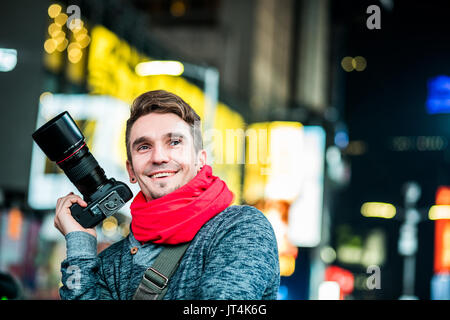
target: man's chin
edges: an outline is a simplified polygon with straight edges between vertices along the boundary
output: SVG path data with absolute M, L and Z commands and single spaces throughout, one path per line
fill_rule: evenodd
M 180 187 L 173 187 L 163 190 L 150 190 L 148 191 L 148 195 L 146 195 L 147 201 L 154 200 L 155 200 L 164 196 L 178 189 Z

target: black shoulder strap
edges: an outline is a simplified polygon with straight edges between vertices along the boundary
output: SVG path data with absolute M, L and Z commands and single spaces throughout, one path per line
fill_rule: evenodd
M 167 287 L 170 277 L 173 275 L 190 243 L 188 242 L 180 245 L 164 247 L 151 266 L 146 270 L 140 283 L 133 297 L 133 300 L 161 300 L 167 291 Z

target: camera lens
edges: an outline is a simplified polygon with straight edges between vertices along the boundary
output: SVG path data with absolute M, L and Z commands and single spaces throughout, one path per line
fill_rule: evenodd
M 82 194 L 89 203 L 90 196 L 99 188 L 108 181 L 103 170 L 90 152 L 85 142 L 85 138 L 71 117 L 68 112 L 63 112 L 42 126 L 32 134 L 34 140 L 51 161 L 54 161 L 64 172 L 70 180 Z

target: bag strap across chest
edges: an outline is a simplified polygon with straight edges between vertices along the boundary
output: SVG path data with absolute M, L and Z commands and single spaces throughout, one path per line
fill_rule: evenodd
M 170 278 L 175 272 L 182 258 L 190 243 L 188 242 L 174 246 L 168 246 L 164 247 L 151 266 L 147 268 L 137 289 L 133 297 L 133 300 L 161 300 L 166 293 L 168 288 L 167 286 Z

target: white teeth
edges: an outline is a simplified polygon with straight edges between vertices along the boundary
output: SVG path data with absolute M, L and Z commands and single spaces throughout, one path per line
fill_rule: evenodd
M 162 177 L 171 176 L 175 174 L 174 172 L 160 172 L 162 173 L 158 173 L 150 176 L 152 178 L 157 178 Z

